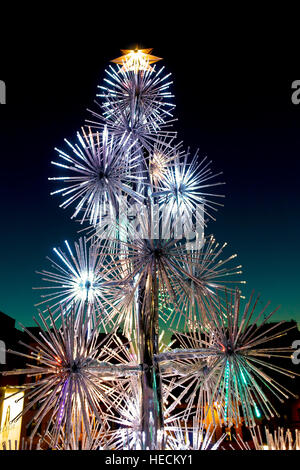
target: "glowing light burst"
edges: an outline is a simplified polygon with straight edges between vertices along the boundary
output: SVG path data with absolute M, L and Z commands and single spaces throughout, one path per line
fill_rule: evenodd
M 104 115 L 106 119 L 113 117 L 116 113 L 121 113 L 130 114 L 132 119 L 143 116 L 148 121 L 156 121 L 157 126 L 159 122 L 163 124 L 165 119 L 174 118 L 171 112 L 176 106 L 169 101 L 173 96 L 168 89 L 172 82 L 170 79 L 171 74 L 163 74 L 164 67 L 160 68 L 157 72 L 153 70 L 140 74 L 134 74 L 123 71 L 120 75 L 120 69 L 111 66 L 106 71 L 107 76 L 104 80 L 106 86 L 98 86 L 101 91 L 97 96 L 103 99 Z
M 88 120 L 87 123 L 96 129 L 106 125 L 112 134 L 120 138 L 125 134 L 131 142 L 137 140 L 149 151 L 160 138 L 171 138 L 176 136 L 176 132 L 169 130 L 175 120 L 172 113 L 175 105 L 169 101 L 173 96 L 168 89 L 172 82 L 170 78 L 171 74 L 164 74 L 164 66 L 156 72 L 155 66 L 144 69 L 139 68 L 134 70 L 130 67 L 115 68 L 111 66 L 106 70 L 107 76 L 104 81 L 105 85 L 99 86 L 101 93 L 97 95 L 104 101 L 101 105 L 96 102 L 104 111 L 100 114 L 94 111 L 88 110 L 97 120 Z
M 160 318 L 171 327 L 175 321 L 178 326 L 183 319 L 186 329 L 189 322 L 206 317 L 207 304 L 210 298 L 217 302 L 219 294 L 225 291 L 226 285 L 232 283 L 237 284 L 244 281 L 231 280 L 230 276 L 239 275 L 241 266 L 232 267 L 228 265 L 237 255 L 229 256 L 223 260 L 219 259 L 226 245 L 220 246 L 211 235 L 203 244 L 198 244 L 194 250 L 189 250 L 187 243 L 169 237 L 173 229 L 172 221 L 167 219 L 155 218 L 151 206 L 137 212 L 133 223 L 130 221 L 120 229 L 120 240 L 114 240 L 108 241 L 103 249 L 103 253 L 108 259 L 107 264 L 111 266 L 109 273 L 114 279 L 115 273 L 122 272 L 122 277 L 118 275 L 118 285 L 114 288 L 119 291 L 118 310 L 122 311 L 127 308 L 129 318 L 132 314 L 132 306 L 136 292 L 139 286 L 146 285 L 149 274 L 155 272 L 158 281 Z
M 59 305 L 63 305 L 69 308 L 74 304 L 78 306 L 83 306 L 87 304 L 94 304 L 100 313 L 104 313 L 105 308 L 107 312 L 115 313 L 112 297 L 107 286 L 109 280 L 106 274 L 105 260 L 100 248 L 97 244 L 87 242 L 85 238 L 81 238 L 74 245 L 74 252 L 67 241 L 65 241 L 66 253 L 59 248 L 54 248 L 54 251 L 58 258 L 57 262 L 47 258 L 52 263 L 53 271 L 48 271 L 44 270 L 37 273 L 43 276 L 43 280 L 50 285 L 34 289 L 43 290 L 50 290 L 50 293 L 42 295 L 43 300 L 37 304 L 37 306 L 45 304 L 55 310 L 59 309 Z M 109 320 L 109 314 L 106 319 Z
M 212 180 L 223 173 L 213 174 L 209 166 L 211 162 L 206 162 L 206 156 L 199 164 L 197 153 L 195 154 L 190 163 L 188 163 L 189 151 L 182 157 L 176 157 L 173 166 L 170 166 L 160 181 L 157 189 L 153 194 L 164 208 L 164 212 L 168 212 L 184 226 L 186 231 L 193 231 L 193 226 L 203 227 L 206 226 L 205 216 L 215 220 L 210 211 L 215 211 L 223 204 L 216 202 L 213 198 L 223 198 L 223 195 L 207 192 L 207 188 L 213 187 L 225 184 L 224 182 L 213 182 Z
M 269 343 L 283 336 L 288 330 L 280 330 L 281 322 L 270 325 L 265 324 L 278 309 L 263 317 L 267 306 L 260 311 L 255 317 L 254 313 L 258 298 L 252 306 L 252 295 L 245 306 L 244 311 L 240 311 L 240 296 L 237 291 L 234 300 L 227 301 L 226 315 L 221 315 L 218 309 L 211 303 L 209 311 L 209 317 L 210 327 L 206 326 L 203 332 L 206 336 L 201 336 L 201 332 L 192 331 L 184 336 L 184 348 L 160 355 L 160 360 L 164 368 L 172 367 L 173 374 L 176 367 L 173 363 L 177 361 L 177 371 L 184 376 L 177 383 L 185 388 L 180 397 L 187 396 L 188 408 L 190 413 L 197 394 L 200 398 L 196 401 L 198 414 L 203 416 L 203 406 L 205 409 L 205 401 L 202 397 L 209 379 L 210 383 L 210 391 L 206 398 L 206 403 L 210 409 L 215 402 L 219 403 L 218 414 L 225 424 L 230 426 L 239 423 L 243 418 L 247 426 L 254 426 L 258 413 L 270 418 L 278 414 L 269 399 L 270 394 L 281 401 L 294 395 L 269 374 L 274 373 L 294 378 L 295 373 L 276 365 L 276 357 L 283 357 L 290 358 L 291 348 L 270 347 Z M 182 338 L 182 334 L 176 334 Z
M 259 297 L 253 302 L 253 293 L 242 311 L 240 304 L 240 296 L 238 292 L 233 300 L 227 301 L 226 320 L 222 321 L 216 309 L 212 307 L 210 311 L 211 333 L 213 337 L 213 347 L 218 349 L 215 367 L 220 369 L 220 381 L 219 392 L 225 396 L 224 420 L 230 425 L 236 422 L 240 422 L 243 415 L 247 426 L 255 425 L 255 419 L 264 414 L 268 419 L 278 414 L 270 401 L 269 396 L 275 397 L 281 401 L 294 395 L 269 374 L 280 374 L 292 378 L 296 377 L 294 373 L 276 365 L 276 357 L 290 358 L 291 348 L 273 347 L 273 341 L 285 335 L 288 330 L 280 330 L 283 321 L 272 325 L 267 325 L 267 322 L 278 309 L 276 309 L 270 313 L 265 315 L 268 304 L 257 314 L 256 309 Z
M 158 279 L 158 288 L 161 293 L 161 304 L 162 310 L 169 300 L 173 303 L 173 309 L 188 293 L 189 285 L 185 282 L 185 278 L 191 279 L 189 273 L 184 270 L 184 263 L 186 252 L 183 244 L 178 243 L 173 239 L 154 238 L 154 233 L 158 228 L 153 221 L 151 210 L 147 208 L 136 215 L 136 219 L 134 224 L 130 223 L 123 227 L 123 233 L 120 240 L 108 242 L 104 249 L 106 256 L 111 258 L 111 272 L 113 277 L 116 270 L 122 271 L 123 275 L 123 286 L 130 285 L 131 287 L 126 298 L 122 300 L 128 305 L 134 301 L 138 287 L 148 288 L 149 279 L 153 276 Z M 146 302 L 146 294 L 144 300 Z
M 102 345 L 100 354 L 102 367 L 110 379 L 110 383 L 114 388 L 114 392 L 113 399 L 114 403 L 113 407 L 107 407 L 102 422 L 97 421 L 93 415 L 90 415 L 88 424 L 90 429 L 89 434 L 80 418 L 73 418 L 72 421 L 78 423 L 78 427 L 72 426 L 71 440 L 67 443 L 65 429 L 61 431 L 56 449 L 65 450 L 99 450 L 115 448 L 115 443 L 122 434 L 120 430 L 112 431 L 111 422 L 122 427 L 127 426 L 131 427 L 132 404 L 136 396 L 133 392 L 137 390 L 137 376 L 139 372 L 139 368 L 135 352 L 134 342 L 126 340 L 115 334 L 106 338 Z M 52 440 L 52 430 L 50 429 L 48 434 L 44 440 L 51 446 Z M 124 405 L 124 400 L 128 404 L 129 410 Z M 114 375 L 117 379 L 112 381 Z
M 63 163 L 51 162 L 55 166 L 72 172 L 73 176 L 50 177 L 49 180 L 65 182 L 66 186 L 51 193 L 51 195 L 59 194 L 66 198 L 60 205 L 63 209 L 75 204 L 76 208 L 71 218 L 79 216 L 82 224 L 86 220 L 92 225 L 96 225 L 108 213 L 115 216 L 121 201 L 124 202 L 124 195 L 130 196 L 139 201 L 143 200 L 142 196 L 132 189 L 132 184 L 142 180 L 143 176 L 136 171 L 140 165 L 140 154 L 136 145 L 134 150 L 132 144 L 128 144 L 128 137 L 117 141 L 113 136 L 110 137 L 105 127 L 101 136 L 98 132 L 92 135 L 91 130 L 87 135 L 84 130 L 77 134 L 79 144 L 73 145 L 65 139 L 72 152 L 67 152 L 56 149 Z
M 26 369 L 4 372 L 3 375 L 14 375 L 25 374 L 29 377 L 39 377 L 39 379 L 25 385 L 28 403 L 20 414 L 14 419 L 16 421 L 36 404 L 40 404 L 29 424 L 34 421 L 35 425 L 31 434 L 31 439 L 35 435 L 42 421 L 47 417 L 48 425 L 45 431 L 45 435 L 51 435 L 51 444 L 54 448 L 58 444 L 60 436 L 64 434 L 66 438 L 65 443 L 67 447 L 72 441 L 73 432 L 78 433 L 82 424 L 87 435 L 91 440 L 90 415 L 98 422 L 105 424 L 106 414 L 114 405 L 117 383 L 116 378 L 138 374 L 139 368 L 136 364 L 128 363 L 123 359 L 117 362 L 110 359 L 120 358 L 125 347 L 121 342 L 110 335 L 101 341 L 99 335 L 101 321 L 97 320 L 94 309 L 86 314 L 86 309 L 82 308 L 78 311 L 73 310 L 67 317 L 61 310 L 60 321 L 62 326 L 58 327 L 49 309 L 50 322 L 48 326 L 43 316 L 39 314 L 40 322 L 34 319 L 40 330 L 39 338 L 23 327 L 37 346 L 26 346 L 32 351 L 31 355 L 10 351 L 15 354 L 37 362 L 36 366 L 29 364 Z
M 165 176 L 169 168 L 173 165 L 176 160 L 183 152 L 181 149 L 181 144 L 172 145 L 172 141 L 168 142 L 164 139 L 162 139 L 155 143 L 152 151 L 149 156 L 148 163 L 150 180 L 152 185 L 152 189 L 158 186 Z

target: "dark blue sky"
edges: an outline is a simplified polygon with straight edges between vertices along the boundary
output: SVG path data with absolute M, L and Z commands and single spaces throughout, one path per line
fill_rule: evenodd
M 47 178 L 55 173 L 50 164 L 55 155 L 54 147 L 62 147 L 64 138 L 72 140 L 88 115 L 85 108 L 92 107 L 98 84 L 102 82 L 105 68 L 110 60 L 120 55 L 119 49 L 133 46 L 154 47 L 154 54 L 164 58 L 165 68 L 173 74 L 178 137 L 193 150 L 200 148 L 200 156 L 209 156 L 216 171 L 224 170 L 226 205 L 207 229 L 219 240 L 228 242 L 227 254 L 237 253 L 244 272 L 243 277 L 247 282 L 246 292 L 253 290 L 261 293 L 262 302 L 272 301 L 272 306 L 283 305 L 275 318 L 300 320 L 299 279 L 299 190 L 300 108 L 291 103 L 291 83 L 300 76 L 284 76 L 283 69 L 280 74 L 267 67 L 262 56 L 247 48 L 242 57 L 237 51 L 223 49 L 204 42 L 196 34 L 177 39 L 167 33 L 160 35 L 131 30 L 130 36 L 125 28 L 107 40 L 107 31 L 91 29 L 85 37 L 80 29 L 56 24 L 53 31 L 45 29 L 19 31 L 19 40 L 11 45 L 11 51 L 6 55 L 0 77 L 7 85 L 7 105 L 0 107 L 0 155 L 1 159 L 0 310 L 29 325 L 38 296 L 31 288 L 42 284 L 35 270 L 47 268 L 46 256 L 66 239 L 70 241 L 77 239 L 79 226 L 68 218 L 72 212 L 58 208 L 59 199 L 48 195 L 53 188 Z M 255 50 L 262 52 L 258 44 Z

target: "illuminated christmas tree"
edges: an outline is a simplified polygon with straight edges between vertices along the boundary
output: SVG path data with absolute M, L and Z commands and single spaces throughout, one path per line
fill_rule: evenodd
M 73 217 L 82 224 L 86 233 L 73 248 L 66 240 L 65 249 L 56 249 L 51 269 L 41 273 L 46 284 L 40 305 L 48 308 L 39 315 L 40 337 L 32 337 L 36 345 L 26 357 L 37 362 L 24 369 L 5 374 L 26 374 L 36 379 L 27 384 L 27 405 L 24 412 L 39 403 L 34 419 L 33 438 L 41 422 L 48 416 L 48 426 L 39 440 L 54 449 L 199 449 L 216 448 L 224 438 L 213 439 L 217 425 L 233 426 L 243 422 L 252 428 L 260 414 L 271 417 L 276 413 L 270 394 L 277 400 L 291 396 L 284 386 L 272 377 L 272 372 L 292 377 L 293 373 L 271 363 L 270 357 L 290 357 L 290 349 L 270 346 L 269 342 L 284 334 L 279 325 L 268 327 L 267 322 L 273 313 L 265 314 L 265 308 L 257 312 L 257 300 L 251 298 L 242 306 L 239 276 L 242 267 L 234 264 L 235 255 L 225 255 L 226 245 L 217 243 L 213 236 L 203 234 L 221 204 L 223 195 L 214 190 L 223 183 L 211 169 L 211 162 L 187 151 L 176 142 L 170 74 L 166 74 L 160 58 L 151 55 L 152 49 L 125 50 L 107 70 L 103 85 L 99 87 L 99 112 L 90 111 L 92 116 L 77 135 L 76 143 L 66 141 L 65 149 L 57 149 L 58 161 L 51 162 L 59 169 L 60 176 L 50 179 L 63 184 L 51 194 L 61 195 L 61 208 L 73 207 Z M 170 330 L 177 345 L 170 343 Z

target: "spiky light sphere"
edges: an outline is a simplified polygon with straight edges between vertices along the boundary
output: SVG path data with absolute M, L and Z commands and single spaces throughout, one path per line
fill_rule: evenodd
M 184 266 L 184 270 L 189 274 L 190 278 L 188 282 L 190 289 L 189 295 L 184 300 L 180 310 L 185 311 L 187 322 L 185 326 L 189 328 L 193 325 L 202 324 L 207 322 L 207 310 L 211 302 L 215 304 L 221 310 L 225 311 L 223 296 L 225 292 L 234 292 L 239 284 L 245 284 L 245 281 L 237 279 L 239 275 L 242 274 L 241 265 L 234 265 L 233 263 L 238 254 L 224 256 L 226 251 L 227 243 L 219 244 L 212 234 L 191 244 L 187 243 L 188 252 L 185 257 Z
M 208 192 L 208 188 L 226 184 L 223 182 L 215 182 L 214 178 L 218 177 L 221 173 L 213 174 L 210 168 L 210 164 L 205 157 L 200 163 L 198 160 L 198 151 L 189 163 L 189 151 L 183 156 L 176 156 L 172 165 L 165 171 L 164 176 L 158 183 L 158 187 L 153 194 L 163 208 L 165 214 L 169 213 L 177 222 L 177 224 L 184 226 L 185 233 L 191 232 L 195 232 L 195 228 L 202 232 L 206 224 L 207 217 L 214 220 L 213 212 L 223 205 L 213 198 L 223 198 L 224 195 Z
M 52 164 L 69 172 L 66 176 L 53 177 L 48 180 L 61 181 L 68 185 L 51 193 L 62 195 L 65 199 L 59 206 L 65 208 L 71 205 L 75 206 L 75 210 L 71 218 L 78 217 L 81 223 L 87 221 L 91 225 L 97 225 L 108 213 L 116 219 L 120 203 L 124 204 L 125 196 L 130 196 L 137 200 L 141 201 L 143 197 L 132 189 L 132 185 L 144 177 L 137 173 L 139 165 L 140 155 L 138 147 L 132 148 L 132 144 L 128 144 L 128 138 L 116 139 L 108 134 L 105 126 L 102 134 L 83 131 L 77 134 L 78 144 L 73 145 L 65 139 L 70 149 L 70 153 L 57 149 L 61 162 L 51 162 Z
M 45 434 L 49 436 L 51 431 L 51 446 L 56 447 L 63 432 L 66 437 L 66 446 L 71 443 L 73 432 L 79 433 L 82 425 L 91 440 L 90 416 L 100 423 L 105 423 L 105 414 L 114 404 L 117 385 L 116 377 L 128 376 L 137 374 L 139 370 L 138 365 L 121 361 L 111 361 L 112 358 L 120 358 L 124 347 L 120 341 L 111 344 L 111 335 L 100 342 L 99 332 L 101 325 L 94 310 L 82 307 L 78 310 L 73 309 L 70 313 L 61 311 L 59 327 L 49 310 L 50 324 L 46 323 L 43 315 L 39 314 L 40 323 L 34 319 L 40 330 L 39 338 L 23 327 L 37 346 L 30 346 L 31 355 L 10 351 L 15 354 L 20 355 L 36 362 L 36 365 L 28 365 L 26 369 L 4 372 L 3 375 L 14 375 L 25 374 L 29 377 L 39 377 L 39 379 L 26 384 L 26 398 L 28 402 L 21 414 L 15 418 L 15 422 L 37 403 L 39 407 L 31 421 L 35 424 L 30 438 L 35 435 L 42 421 L 47 417 L 48 425 Z
M 54 312 L 59 310 L 60 305 L 67 309 L 75 305 L 82 307 L 87 304 L 94 304 L 100 314 L 105 317 L 106 322 L 110 322 L 112 317 L 116 314 L 117 310 L 114 306 L 111 288 L 107 288 L 110 280 L 107 274 L 107 268 L 105 264 L 105 257 L 101 252 L 101 247 L 93 241 L 87 241 L 84 237 L 79 239 L 79 243 L 75 242 L 73 250 L 67 241 L 65 241 L 66 252 L 59 248 L 54 248 L 53 250 L 57 257 L 57 261 L 47 258 L 51 263 L 52 271 L 44 270 L 38 273 L 48 285 L 34 289 L 50 292 L 41 296 L 43 300 L 35 306 L 44 305 L 50 307 Z
M 220 246 L 212 236 L 202 243 L 196 243 L 192 250 L 186 241 L 173 239 L 172 234 L 174 230 L 174 221 L 155 213 L 155 209 L 151 204 L 137 211 L 133 221 L 129 221 L 120 228 L 120 239 L 107 242 L 103 250 L 110 266 L 109 274 L 114 278 L 114 273 L 122 273 L 122 279 L 118 275 L 118 281 L 112 282 L 120 292 L 119 312 L 125 308 L 130 309 L 138 286 L 144 285 L 151 274 L 157 276 L 159 295 L 158 300 L 161 318 L 172 326 L 175 321 L 177 326 L 182 320 L 187 326 L 190 322 L 205 316 L 206 305 L 211 296 L 216 301 L 220 292 L 224 291 L 227 283 L 237 284 L 244 281 L 231 280 L 231 276 L 241 273 L 240 266 L 230 267 L 229 262 L 237 256 L 235 255 L 230 256 L 221 261 L 220 257 L 226 245 Z
M 173 165 L 174 163 L 183 152 L 181 149 L 181 143 L 174 145 L 173 140 L 169 140 L 165 138 L 161 139 L 154 143 L 153 148 L 149 155 L 148 160 L 149 176 L 152 187 L 152 192 L 154 192 L 158 186 L 162 181 L 166 175 L 168 171 Z
M 234 297 L 227 301 L 226 316 L 224 321 L 213 306 L 210 310 L 210 318 L 212 341 L 212 349 L 217 348 L 215 368 L 221 372 L 219 390 L 225 399 L 223 420 L 230 425 L 236 422 L 240 422 L 242 415 L 247 425 L 255 425 L 255 419 L 265 415 L 268 419 L 278 414 L 272 403 L 274 397 L 281 401 L 295 395 L 287 390 L 284 386 L 272 377 L 272 373 L 279 374 L 286 377 L 295 378 L 295 373 L 280 367 L 276 365 L 276 357 L 284 357 L 289 360 L 291 356 L 291 347 L 274 347 L 274 341 L 287 333 L 281 327 L 284 321 L 268 326 L 267 322 L 274 314 L 278 308 L 268 314 L 266 312 L 269 303 L 258 312 L 256 309 L 259 298 L 254 299 L 252 294 L 242 309 L 240 302 L 240 295 L 238 291 Z
M 157 279 L 160 296 L 160 301 L 161 307 L 165 306 L 171 301 L 175 309 L 177 304 L 188 291 L 188 287 L 185 283 L 185 278 L 189 277 L 189 274 L 183 270 L 184 261 L 186 253 L 184 248 L 184 244 L 177 243 L 175 239 L 163 238 L 155 234 L 159 229 L 157 222 L 154 218 L 150 208 L 146 208 L 141 212 L 136 214 L 136 218 L 133 223 L 129 223 L 127 227 L 123 227 L 122 233 L 120 240 L 108 242 L 104 249 L 107 257 L 111 257 L 111 274 L 114 275 L 115 270 L 123 271 L 123 286 L 131 286 L 127 294 L 125 289 L 123 302 L 128 306 L 134 301 L 137 290 L 139 287 L 148 289 L 148 284 L 151 278 Z
M 122 140 L 124 134 L 131 142 L 138 141 L 146 149 L 150 151 L 160 138 L 171 138 L 176 136 L 176 132 L 169 130 L 174 121 L 172 111 L 175 106 L 170 101 L 173 95 L 167 90 L 172 83 L 169 79 L 171 74 L 163 75 L 164 66 L 156 72 L 155 67 L 145 70 L 133 70 L 126 68 L 115 67 L 110 66 L 106 71 L 109 77 L 105 79 L 105 86 L 100 86 L 101 92 L 98 96 L 102 98 L 102 104 L 97 103 L 104 111 L 99 113 L 89 110 L 95 120 L 87 120 L 88 125 L 95 129 L 101 129 L 106 125 L 111 133 Z
M 198 416 L 203 415 L 204 400 L 195 397 L 203 395 L 204 390 L 210 382 L 209 400 L 207 409 L 212 408 L 215 403 L 219 404 L 217 411 L 220 419 L 228 426 L 240 423 L 244 420 L 247 426 L 255 426 L 255 419 L 264 415 L 269 419 L 278 414 L 270 401 L 270 396 L 275 397 L 281 401 L 295 395 L 272 377 L 272 373 L 280 374 L 294 378 L 295 373 L 280 367 L 276 365 L 276 357 L 285 357 L 289 359 L 291 355 L 291 348 L 284 347 L 273 347 L 273 341 L 283 336 L 289 330 L 280 330 L 281 322 L 270 325 L 265 324 L 278 309 L 263 317 L 267 306 L 257 314 L 255 310 L 258 301 L 258 297 L 252 306 L 253 294 L 242 310 L 240 304 L 240 295 L 238 291 L 233 299 L 227 300 L 225 318 L 211 301 L 208 313 L 209 322 L 203 329 L 202 334 L 192 329 L 189 335 L 184 335 L 184 348 L 161 354 L 159 359 L 165 369 L 172 366 L 173 374 L 176 369 L 176 360 L 178 374 L 184 376 L 177 385 L 185 387 L 180 397 L 185 395 L 190 408 L 196 403 Z
M 104 80 L 106 86 L 98 86 L 101 91 L 97 96 L 101 98 L 103 102 L 102 106 L 104 110 L 103 116 L 110 121 L 118 114 L 122 113 L 136 119 L 143 117 L 149 122 L 153 122 L 157 126 L 164 123 L 164 119 L 173 117 L 171 112 L 176 106 L 169 100 L 174 96 L 168 90 L 172 82 L 170 79 L 171 74 L 163 74 L 164 67 L 160 68 L 157 72 L 153 69 L 140 73 L 132 73 L 132 71 L 124 70 L 110 66 L 106 71 L 107 76 Z

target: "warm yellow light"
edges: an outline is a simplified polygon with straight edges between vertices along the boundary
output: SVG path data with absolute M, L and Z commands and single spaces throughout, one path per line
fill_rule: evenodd
M 5 389 L 4 394 L 0 420 L 0 448 L 2 451 L 3 445 L 1 444 L 6 443 L 7 446 L 10 440 L 12 449 L 19 448 L 19 446 L 21 431 L 22 417 L 16 422 L 11 422 L 23 411 L 24 401 L 24 392 L 17 389 Z
M 149 169 L 151 177 L 152 178 L 154 183 L 157 184 L 163 177 L 167 170 L 168 166 L 168 160 L 163 154 L 159 153 L 155 153 L 150 161 Z
M 158 57 L 151 55 L 152 49 L 140 49 L 136 48 L 135 50 L 121 50 L 123 55 L 111 61 L 112 62 L 122 65 L 121 71 L 133 71 L 136 73 L 142 70 L 142 71 L 153 70 L 153 68 L 149 65 L 163 59 Z

